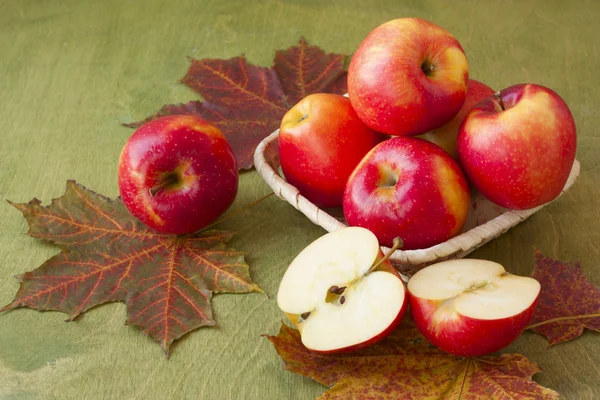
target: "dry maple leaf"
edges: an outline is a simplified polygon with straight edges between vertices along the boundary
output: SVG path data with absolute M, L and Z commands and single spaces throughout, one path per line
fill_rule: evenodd
M 113 200 L 95 193 L 72 181 L 68 181 L 65 194 L 44 207 L 38 199 L 23 204 L 12 204 L 23 213 L 29 225 L 28 235 L 58 244 L 64 251 L 44 262 L 38 269 L 19 275 L 20 287 L 14 300 L 0 311 L 23 307 L 41 310 L 54 310 L 67 313 L 70 321 L 91 307 L 107 302 L 126 301 L 128 315 L 127 323 L 138 326 L 161 346 L 167 355 L 173 341 L 197 327 L 214 325 L 210 300 L 213 292 L 247 293 L 262 291 L 251 280 L 248 267 L 242 254 L 225 246 L 234 234 L 228 232 L 212 230 L 184 236 L 162 234 L 148 228 L 131 215 L 120 200 Z
M 416 329 L 409 316 L 403 322 L 395 333 L 380 343 L 356 352 L 337 355 L 321 355 L 307 350 L 302 344 L 298 331 L 283 324 L 277 336 L 267 336 L 284 361 L 286 369 L 314 380 L 331 388 L 318 399 L 420 399 L 451 399 L 455 400 L 478 399 L 494 400 L 501 399 L 557 399 L 559 394 L 536 383 L 530 378 L 541 369 L 520 354 L 507 354 L 496 357 L 460 358 L 443 352 L 430 345 Z
M 137 127 L 149 121 L 163 116 L 176 114 L 195 115 L 210 121 L 221 129 L 231 146 L 235 155 L 240 169 L 248 169 L 253 167 L 253 154 L 260 141 L 279 127 L 282 118 L 289 109 L 306 95 L 318 92 L 327 92 L 341 94 L 346 93 L 346 77 L 343 54 L 326 54 L 318 47 L 308 45 L 305 39 L 301 38 L 298 45 L 282 51 L 277 51 L 273 66 L 269 68 L 259 67 L 248 63 L 243 55 L 226 60 L 215 59 L 191 60 L 190 68 L 182 81 L 201 95 L 205 101 L 194 101 L 184 104 L 166 105 L 156 114 L 140 122 L 130 124 L 126 126 Z
M 600 331 L 600 289 L 589 282 L 585 276 L 579 263 L 566 263 L 546 257 L 536 249 L 535 254 L 535 268 L 531 276 L 540 282 L 541 290 L 537 307 L 529 328 L 547 337 L 550 346 L 579 337 L 583 332 L 585 328 Z

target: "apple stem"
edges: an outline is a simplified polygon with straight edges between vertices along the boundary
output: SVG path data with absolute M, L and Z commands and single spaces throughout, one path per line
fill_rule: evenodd
M 421 69 L 426 76 L 431 76 L 431 74 L 436 68 L 436 67 L 433 63 L 428 60 L 425 60 L 421 65 Z
M 149 189 L 149 194 L 153 197 L 160 191 L 166 187 L 173 184 L 177 183 L 179 179 L 177 175 L 175 174 L 169 174 L 161 180 L 158 185 L 155 186 Z
M 395 251 L 403 246 L 403 241 L 400 237 L 396 237 L 393 241 L 393 245 L 381 260 L 380 260 L 369 269 L 365 275 L 368 274 L 376 269 L 383 263 L 388 260 Z
M 494 95 L 497 99 L 502 110 L 503 111 L 507 110 L 506 109 L 501 96 L 501 92 L 499 91 L 497 91 Z

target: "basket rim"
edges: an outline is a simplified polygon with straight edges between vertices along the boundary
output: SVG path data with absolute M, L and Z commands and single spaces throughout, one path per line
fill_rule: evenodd
M 455 258 L 461 258 L 515 226 L 555 200 L 533 208 L 524 210 L 509 210 L 484 223 L 445 241 L 425 249 L 406 250 L 398 249 L 392 255 L 389 260 L 394 264 L 417 266 L 417 265 L 428 264 L 440 259 Z M 255 168 L 277 196 L 285 200 L 315 223 L 329 232 L 348 226 L 317 206 L 300 194 L 299 190 L 288 182 L 273 169 L 266 158 L 265 151 L 278 140 L 279 128 L 260 142 L 254 153 Z M 580 172 L 580 162 L 575 159 L 567 181 L 557 199 L 573 185 Z M 389 251 L 389 247 L 381 246 L 383 253 Z

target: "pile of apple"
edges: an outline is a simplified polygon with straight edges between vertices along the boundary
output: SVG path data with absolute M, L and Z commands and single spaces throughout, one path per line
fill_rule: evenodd
M 492 202 L 509 209 L 528 209 L 547 203 L 559 195 L 566 182 L 575 159 L 576 131 L 573 118 L 565 102 L 552 90 L 536 84 L 518 84 L 497 92 L 482 83 L 469 79 L 467 60 L 462 46 L 448 31 L 428 21 L 407 17 L 382 24 L 366 37 L 352 58 L 348 72 L 348 97 L 321 93 L 304 98 L 283 117 L 279 133 L 280 164 L 286 179 L 313 203 L 323 207 L 341 207 L 349 227 L 327 234 L 312 243 L 295 258 L 285 273 L 278 292 L 278 304 L 301 333 L 302 341 L 309 350 L 325 353 L 353 350 L 378 342 L 396 329 L 409 303 L 418 330 L 435 346 L 459 356 L 477 356 L 497 351 L 518 338 L 532 317 L 540 291 L 540 285 L 535 279 L 511 275 L 499 264 L 483 260 L 451 260 L 428 266 L 411 277 L 406 288 L 398 273 L 379 249 L 381 245 L 393 248 L 414 249 L 428 248 L 460 233 L 468 215 L 471 185 Z
M 331 94 L 314 94 L 303 99 L 284 116 L 279 130 L 279 147 L 281 167 L 287 181 L 309 200 L 321 207 L 342 207 L 348 225 L 367 228 L 375 234 L 381 245 L 391 247 L 394 237 L 402 237 L 405 250 L 428 248 L 460 233 L 467 218 L 470 202 L 469 183 L 492 202 L 509 209 L 528 209 L 549 202 L 559 195 L 567 180 L 575 158 L 576 132 L 573 118 L 565 102 L 552 90 L 536 84 L 519 84 L 496 92 L 482 83 L 469 79 L 467 59 L 459 42 L 446 30 L 430 22 L 413 18 L 404 18 L 387 22 L 373 30 L 360 45 L 352 58 L 348 72 L 348 98 Z

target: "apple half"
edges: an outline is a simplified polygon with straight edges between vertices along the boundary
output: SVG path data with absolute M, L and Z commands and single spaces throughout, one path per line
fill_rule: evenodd
M 324 235 L 305 248 L 290 264 L 282 279 L 277 296 L 278 305 L 300 332 L 303 345 L 310 350 L 321 353 L 331 353 L 356 350 L 378 342 L 390 334 L 400 322 L 406 310 L 407 302 L 406 291 L 401 277 L 381 251 L 376 236 L 368 230 L 358 227 L 347 227 Z
M 479 356 L 495 352 L 513 342 L 523 331 L 533 316 L 541 288 L 539 282 L 532 278 L 513 275 L 506 272 L 503 266 L 491 261 L 472 259 L 461 259 L 441 262 L 431 265 L 417 272 L 409 281 L 407 286 L 412 315 L 419 330 L 435 346 L 447 352 L 460 356 Z

